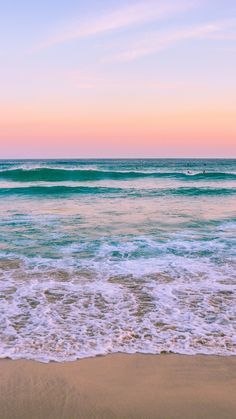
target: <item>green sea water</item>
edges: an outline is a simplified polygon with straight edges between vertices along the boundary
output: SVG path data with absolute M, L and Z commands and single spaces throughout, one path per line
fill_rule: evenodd
M 200 353 L 226 355 L 236 355 L 236 160 L 230 159 L 189 160 L 184 159 L 110 160 L 48 160 L 0 161 L 0 357 L 63 361 L 113 352 L 140 352 L 151 353 L 170 352 L 190 354 Z

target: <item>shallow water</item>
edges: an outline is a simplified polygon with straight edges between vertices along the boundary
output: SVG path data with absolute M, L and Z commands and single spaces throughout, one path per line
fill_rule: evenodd
M 0 356 L 4 357 L 62 361 L 112 352 L 136 352 L 159 353 L 163 351 L 190 354 L 201 353 L 227 355 L 236 354 L 236 183 L 236 160 L 72 160 L 66 161 L 0 161 Z

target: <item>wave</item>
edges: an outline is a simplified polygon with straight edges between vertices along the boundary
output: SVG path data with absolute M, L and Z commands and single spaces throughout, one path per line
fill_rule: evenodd
M 9 181 L 30 182 L 44 181 L 49 182 L 72 181 L 88 181 L 111 180 L 129 180 L 141 178 L 158 178 L 156 179 L 167 178 L 188 181 L 193 181 L 201 180 L 199 181 L 220 180 L 236 180 L 236 173 L 222 172 L 194 173 L 172 172 L 155 172 L 133 171 L 119 171 L 79 169 L 68 169 L 42 168 L 26 169 L 22 168 L 14 169 L 9 169 L 0 171 L 0 179 Z
M 72 194 L 105 194 L 118 193 L 124 190 L 121 188 L 91 187 L 81 186 L 77 187 L 63 186 L 30 186 L 32 187 L 0 188 L 0 195 L 40 195 L 44 196 L 53 195 L 59 195 L 57 196 Z
M 37 196 L 59 196 L 85 194 L 95 195 L 99 194 L 117 196 L 149 197 L 158 196 L 169 196 L 173 195 L 184 196 L 211 196 L 232 195 L 236 194 L 236 188 L 210 188 L 186 187 L 162 189 L 137 189 L 127 188 L 99 187 L 94 187 L 80 186 L 76 187 L 70 186 L 32 186 L 28 187 L 0 188 L 0 196 L 18 195 Z

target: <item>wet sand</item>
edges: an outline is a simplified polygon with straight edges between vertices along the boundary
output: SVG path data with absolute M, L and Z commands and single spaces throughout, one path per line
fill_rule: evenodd
M 30 361 L 23 361 L 0 360 L 0 419 L 73 419 L 82 418 L 113 419 L 150 419 L 236 419 L 236 357 L 194 356 L 166 355 L 155 356 L 149 355 L 127 355 L 118 354 L 88 359 L 67 363 L 54 363 L 46 364 Z

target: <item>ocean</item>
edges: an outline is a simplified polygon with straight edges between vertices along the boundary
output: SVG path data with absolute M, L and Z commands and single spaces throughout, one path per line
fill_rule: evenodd
M 139 159 L 93 160 L 48 160 L 0 161 L 0 357 L 16 359 L 24 358 L 42 361 L 64 361 L 116 352 L 133 353 L 137 352 L 158 354 L 163 353 L 236 355 L 236 160 L 231 159 Z

